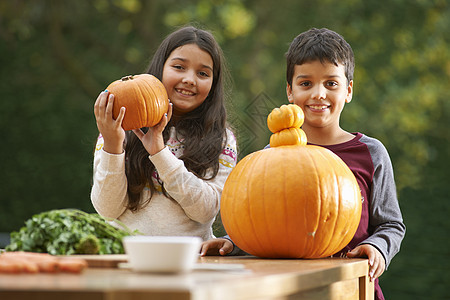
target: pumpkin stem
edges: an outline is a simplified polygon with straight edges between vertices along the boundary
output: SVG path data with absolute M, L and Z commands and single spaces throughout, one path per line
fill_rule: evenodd
M 125 76 L 120 79 L 123 81 L 125 81 L 134 79 L 133 76 L 134 75 L 127 75 L 129 76 Z

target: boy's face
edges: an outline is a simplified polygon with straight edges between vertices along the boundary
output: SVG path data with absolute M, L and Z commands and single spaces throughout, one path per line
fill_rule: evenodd
M 352 98 L 352 94 L 353 80 L 348 86 L 344 66 L 341 64 L 335 65 L 329 62 L 321 62 L 318 60 L 301 64 L 295 66 L 292 82 L 292 86 L 287 84 L 287 95 L 290 103 L 293 103 L 301 107 L 305 115 L 305 119 L 303 127 L 305 129 L 311 128 L 336 129 L 340 128 L 339 123 L 340 115 L 345 104 L 350 102 Z

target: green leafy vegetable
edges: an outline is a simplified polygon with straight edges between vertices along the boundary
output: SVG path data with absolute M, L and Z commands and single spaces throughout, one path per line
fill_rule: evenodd
M 118 228 L 110 224 L 98 214 L 91 214 L 75 209 L 61 209 L 59 210 L 53 210 L 34 215 L 26 221 L 24 226 L 19 230 L 11 233 L 11 243 L 6 247 L 6 251 L 21 251 L 47 253 L 54 255 L 87 254 L 120 254 L 124 253 L 122 238 L 133 234 L 122 224 L 123 229 Z
M 100 241 L 95 235 L 91 234 L 83 237 L 80 241 L 76 246 L 76 252 L 78 253 L 91 254 L 95 254 L 99 253 L 100 249 Z

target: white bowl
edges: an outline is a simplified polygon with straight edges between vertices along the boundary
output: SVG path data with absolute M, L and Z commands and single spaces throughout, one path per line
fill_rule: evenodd
M 176 236 L 126 236 L 123 240 L 125 251 L 128 256 L 128 261 L 130 266 L 134 271 L 143 272 L 154 272 L 175 273 L 186 272 L 191 270 L 197 261 L 202 241 L 200 237 Z

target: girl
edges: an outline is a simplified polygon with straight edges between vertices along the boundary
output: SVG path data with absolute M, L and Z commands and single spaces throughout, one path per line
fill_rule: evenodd
M 123 108 L 115 121 L 112 116 L 113 95 L 105 91 L 100 94 L 93 107 L 98 129 L 100 133 L 94 156 L 94 171 L 91 198 L 94 207 L 99 214 L 107 218 L 117 219 L 133 230 L 137 230 L 146 235 L 181 235 L 198 236 L 205 240 L 213 237 L 212 224 L 218 212 L 221 193 L 226 179 L 236 163 L 236 141 L 232 132 L 227 128 L 224 89 L 224 81 L 225 71 L 222 51 L 214 38 L 209 32 L 192 27 L 184 27 L 167 36 L 155 53 L 150 65 L 148 72 L 161 80 L 165 87 L 171 102 L 168 112 L 157 126 L 125 132 L 120 125 L 126 112 Z

